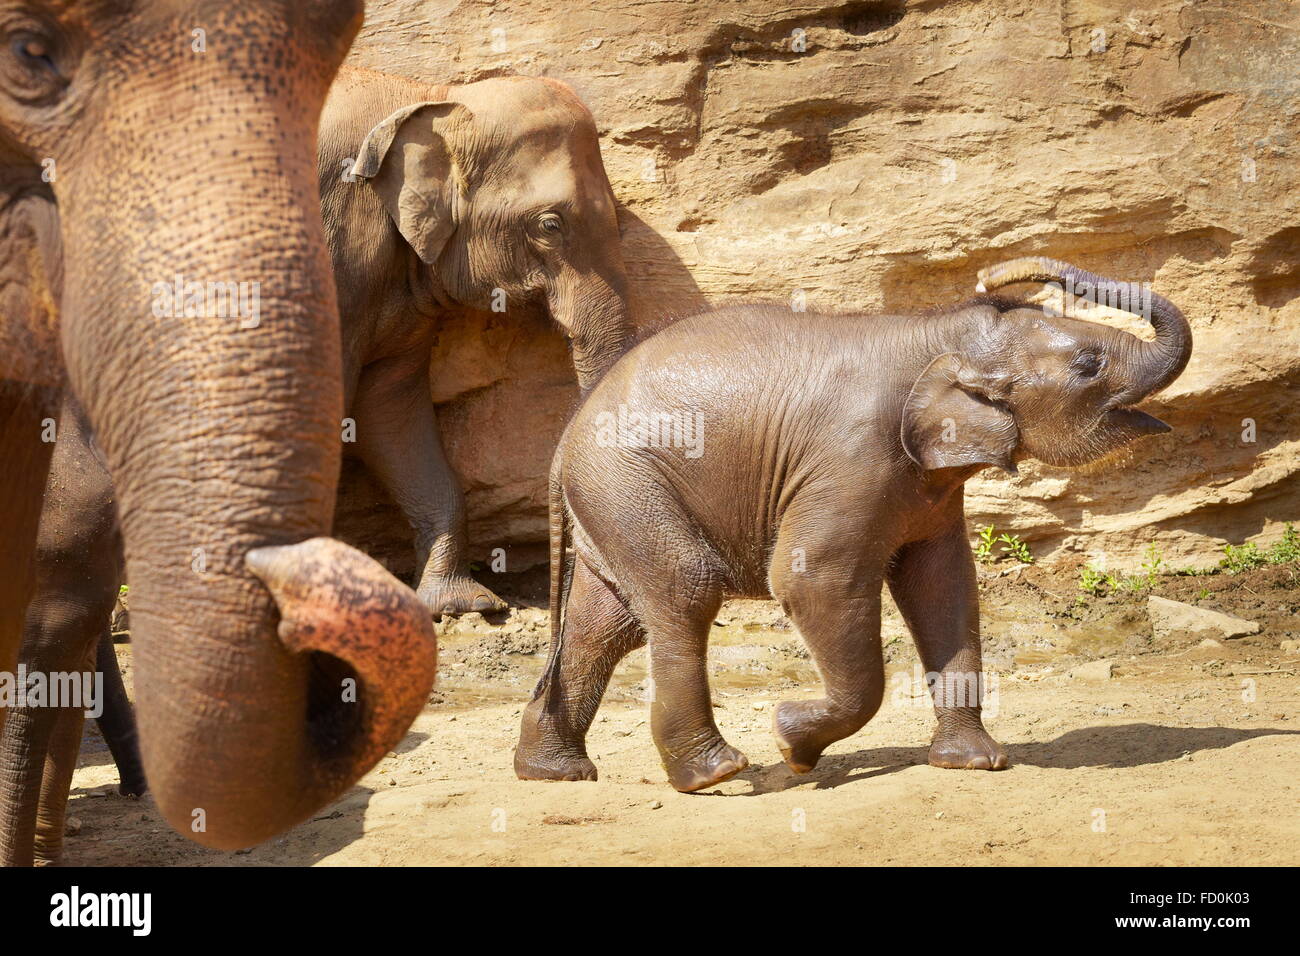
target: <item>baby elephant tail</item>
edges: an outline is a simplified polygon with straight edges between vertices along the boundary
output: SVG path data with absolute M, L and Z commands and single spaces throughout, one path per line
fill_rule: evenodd
M 563 613 L 567 600 L 572 573 L 572 569 L 567 557 L 570 536 L 571 524 L 563 489 L 563 439 L 552 463 L 548 480 L 548 494 L 550 566 L 549 610 L 551 635 L 548 661 L 533 694 L 533 700 L 538 699 L 544 691 L 553 692 L 560 654 L 563 631 Z

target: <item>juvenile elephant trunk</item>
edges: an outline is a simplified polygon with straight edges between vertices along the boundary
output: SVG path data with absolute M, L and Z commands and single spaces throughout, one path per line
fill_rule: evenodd
M 1192 348 L 1192 336 L 1189 324 L 1178 308 L 1166 298 L 1137 283 L 1118 282 L 1056 260 L 1042 257 L 1032 257 L 1008 261 L 980 272 L 980 291 L 986 291 L 1018 282 L 1064 282 L 1073 295 L 1149 318 L 1155 333 L 1155 340 L 1148 342 L 1134 338 L 1125 379 L 1131 385 L 1113 400 L 1116 406 L 1132 404 L 1163 389 L 1179 376 L 1189 361 Z
M 170 40 L 160 41 L 150 72 L 128 92 L 112 89 L 96 141 L 67 159 L 56 184 L 70 269 L 64 287 L 62 340 L 72 386 L 82 399 L 115 479 L 130 585 L 141 751 L 151 788 L 168 823 L 202 844 L 224 849 L 253 845 L 300 821 L 347 788 L 396 742 L 425 701 L 435 665 L 432 627 L 413 594 L 366 557 L 328 539 L 339 464 L 342 405 L 340 337 L 331 268 L 320 222 L 315 163 L 315 123 L 330 79 L 359 23 L 359 6 L 350 2 L 213 6 L 205 26 L 214 53 L 199 57 Z

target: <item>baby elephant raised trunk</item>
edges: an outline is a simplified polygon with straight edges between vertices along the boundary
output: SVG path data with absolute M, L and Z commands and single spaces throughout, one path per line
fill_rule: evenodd
M 1179 376 L 1188 363 L 1192 348 L 1192 334 L 1188 323 L 1178 308 L 1170 301 L 1142 284 L 1115 281 L 1060 261 L 1044 257 L 1027 257 L 1007 261 L 980 271 L 978 277 L 977 292 L 989 292 L 1004 286 L 1022 282 L 1039 282 L 1060 284 L 1074 297 L 1146 317 L 1156 332 L 1155 340 L 1149 342 L 1138 340 L 1130 357 L 1126 377 L 1129 387 L 1113 401 L 1117 406 L 1128 405 L 1163 389 Z

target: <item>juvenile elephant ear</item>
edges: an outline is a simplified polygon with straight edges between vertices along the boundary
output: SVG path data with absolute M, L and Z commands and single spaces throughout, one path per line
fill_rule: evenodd
M 454 129 L 473 118 L 469 110 L 460 104 L 448 102 L 421 102 L 400 108 L 371 129 L 363 140 L 351 172 L 355 177 L 370 181 L 402 235 L 425 263 L 433 266 L 455 227 L 456 204 L 466 189 L 449 143 Z
M 945 353 L 935 358 L 916 380 L 904 405 L 901 428 L 901 439 L 907 454 L 925 470 L 979 465 L 994 465 L 1014 474 L 1018 471 L 1012 458 L 1019 439 L 1018 430 L 1010 412 L 996 402 L 1006 397 L 1005 382 L 982 374 L 970 367 L 960 353 Z

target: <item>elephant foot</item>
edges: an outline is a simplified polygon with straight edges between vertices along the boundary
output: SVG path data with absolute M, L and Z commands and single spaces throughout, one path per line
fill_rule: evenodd
M 584 755 L 570 754 L 527 752 L 521 747 L 515 751 L 514 766 L 517 777 L 522 780 L 543 781 L 596 781 L 598 777 L 597 769 L 592 761 Z
M 547 727 L 548 715 L 544 712 L 542 700 L 537 698 L 525 709 L 519 742 L 514 755 L 514 767 L 517 777 L 522 780 L 557 781 L 596 781 L 597 769 L 587 756 L 580 737 L 575 743 L 566 742 L 563 735 L 552 726 Z
M 489 589 L 464 573 L 444 576 L 427 575 L 421 582 L 417 592 L 418 596 L 435 616 L 457 616 L 471 612 L 492 613 L 506 610 L 507 604 Z
M 815 715 L 808 714 L 808 707 L 819 702 L 801 701 L 795 702 L 787 701 L 779 704 L 775 709 L 773 719 L 774 734 L 785 762 L 793 772 L 800 774 L 808 773 L 814 769 L 828 743 L 823 741 L 824 735 L 811 733 Z
M 696 755 L 676 761 L 665 761 L 671 785 L 679 792 L 688 793 L 706 789 L 726 781 L 749 766 L 749 761 L 743 753 L 732 747 L 719 737 L 711 746 Z
M 977 723 L 960 727 L 948 728 L 941 726 L 930 748 L 928 761 L 930 765 L 946 769 L 1003 770 L 1010 765 L 1003 748 Z
M 148 791 L 147 782 L 141 777 L 139 778 L 125 778 L 120 781 L 118 788 L 118 794 L 123 797 L 137 799 L 143 796 Z

